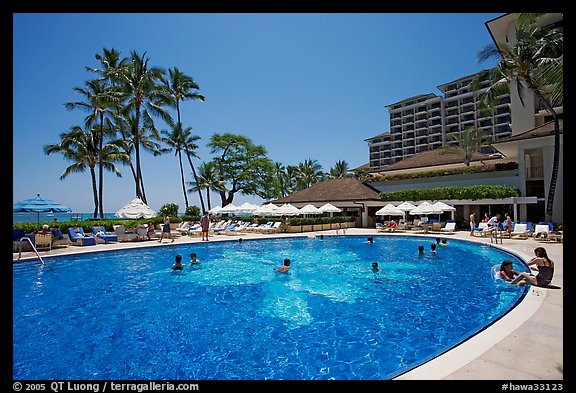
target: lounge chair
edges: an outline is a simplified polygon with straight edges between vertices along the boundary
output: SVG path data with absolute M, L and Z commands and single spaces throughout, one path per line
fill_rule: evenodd
M 245 230 L 248 227 L 249 223 L 250 222 L 240 222 L 236 227 L 229 231 L 224 231 L 221 233 L 228 235 L 242 235 L 246 233 Z
M 439 230 L 442 232 L 446 232 L 451 234 L 454 233 L 456 225 L 456 223 L 454 222 L 447 222 L 444 227 L 443 227 Z
M 121 242 L 132 241 L 137 240 L 138 236 L 137 234 L 133 233 L 127 233 L 124 225 L 120 224 L 121 225 L 115 225 L 113 226 L 115 234 L 118 236 L 118 240 Z
M 439 232 L 441 231 L 443 227 L 441 222 L 435 221 L 437 222 L 431 222 L 431 226 L 428 231 Z
M 531 222 L 519 222 L 522 224 L 526 224 L 527 226 L 527 230 L 529 233 L 531 235 L 533 231 L 533 223 Z
M 24 251 L 29 251 L 31 250 L 30 243 L 27 241 L 20 242 L 20 239 L 24 237 L 28 237 L 32 243 L 33 241 L 34 235 L 32 234 L 26 235 L 24 230 L 22 229 L 13 229 L 13 252 L 18 252 L 20 249 Z
M 523 239 L 527 239 L 530 233 L 527 229 L 527 224 L 525 223 L 515 223 L 512 232 L 510 232 L 510 237 L 511 239 L 518 238 Z
M 69 227 L 68 230 L 69 237 L 73 245 L 87 246 L 94 245 L 98 244 L 97 243 L 96 238 L 93 236 L 85 234 L 82 227 Z
M 92 229 L 92 233 L 98 238 L 102 239 L 105 243 L 114 242 L 118 242 L 118 236 L 115 234 L 108 234 L 104 226 L 93 226 Z
M 174 229 L 176 231 L 183 235 L 187 234 L 187 233 L 191 226 L 189 221 L 183 221 L 180 226 Z
M 233 223 L 228 226 L 224 228 L 218 228 L 214 230 L 214 233 L 219 234 L 226 231 L 230 231 L 234 229 L 234 228 L 238 226 L 238 224 L 237 223 Z
M 52 235 L 49 231 L 48 233 L 37 233 L 34 235 L 34 239 L 35 247 L 38 251 L 44 250 L 46 251 L 50 251 L 52 247 Z
M 534 229 L 533 235 L 534 239 L 542 241 L 549 241 L 549 236 L 550 230 L 548 224 L 537 224 Z
M 226 220 L 228 221 L 220 221 L 215 223 L 209 227 L 209 232 L 215 233 L 216 230 L 219 230 L 218 231 L 223 229 L 230 225 L 233 222 L 230 220 Z
M 52 228 L 51 232 L 52 234 L 52 246 L 53 248 L 64 247 L 68 247 L 71 243 L 70 239 L 66 238 L 62 232 L 60 228 Z
M 281 232 L 281 228 L 282 222 L 280 221 L 275 221 L 272 226 L 268 228 L 261 230 L 261 233 L 265 233 L 268 234 L 273 233 L 277 233 Z
M 486 236 L 487 233 L 491 233 L 495 227 L 489 227 L 487 223 L 484 223 L 482 222 L 477 225 L 479 226 L 474 228 L 474 233 L 472 233 L 476 236 L 477 235 L 482 236 Z
M 549 233 L 550 232 L 554 231 L 554 224 L 550 222 L 539 222 L 538 225 L 548 225 L 549 229 Z

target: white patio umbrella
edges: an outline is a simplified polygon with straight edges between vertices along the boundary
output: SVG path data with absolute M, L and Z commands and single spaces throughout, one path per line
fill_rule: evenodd
M 277 209 L 278 211 L 278 206 L 272 203 L 271 203 L 263 205 L 254 211 L 253 210 L 253 215 L 262 216 L 270 216 L 281 215 L 276 213 Z
M 456 208 L 445 203 L 440 201 L 438 201 L 434 203 L 433 206 L 443 211 L 443 212 L 448 211 L 456 211 Z
M 392 204 L 387 204 L 376 212 L 375 214 L 384 216 L 385 215 L 404 216 L 405 212 Z
M 213 214 L 218 214 L 222 208 L 220 205 L 214 207 L 209 210 L 208 209 L 208 213 Z
M 283 205 L 279 207 L 275 212 L 280 214 L 278 215 L 282 215 L 291 216 L 303 214 L 299 211 L 301 210 L 290 204 L 283 204 Z
M 406 212 L 407 212 L 415 208 L 417 206 L 409 202 L 405 201 L 406 202 L 402 202 L 400 205 L 396 206 L 398 208 Z
M 236 213 L 237 207 L 233 204 L 228 204 L 220 209 L 219 214 L 229 214 Z
M 236 213 L 252 214 L 253 212 L 259 208 L 259 206 L 257 205 L 246 202 L 236 207 Z
M 319 208 L 322 212 L 326 213 L 330 213 L 330 217 L 334 216 L 333 215 L 333 213 L 341 212 L 342 210 L 339 208 L 329 203 L 327 203 L 325 204 Z
M 445 212 L 450 211 L 451 213 L 451 218 L 454 219 L 454 213 L 456 210 L 456 208 L 445 203 L 440 201 L 438 201 L 431 206 L 433 206 L 438 209 L 442 211 L 440 212 Z
M 305 214 L 303 215 L 309 214 L 314 215 L 321 214 L 324 212 L 323 211 L 311 204 L 308 204 L 303 207 L 299 209 L 301 214 Z
M 121 218 L 135 219 L 146 218 L 151 218 L 156 216 L 156 212 L 147 205 L 139 198 L 135 198 L 115 213 L 115 216 Z
M 327 203 L 325 204 L 318 209 L 322 211 L 323 212 L 328 212 L 330 213 L 339 212 L 343 211 L 341 209 L 329 203 Z
M 404 221 L 406 218 L 406 213 L 415 208 L 416 208 L 416 205 L 406 201 L 405 201 L 400 204 L 401 205 L 395 206 L 398 208 L 404 211 Z
M 440 214 L 443 212 L 442 211 L 432 205 L 430 202 L 424 201 L 415 208 L 410 211 L 411 216 L 412 215 L 420 215 L 420 216 L 424 215 L 426 216 L 432 214 Z

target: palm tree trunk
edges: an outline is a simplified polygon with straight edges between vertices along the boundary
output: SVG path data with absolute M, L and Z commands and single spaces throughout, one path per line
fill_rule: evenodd
M 184 146 L 189 163 L 190 167 L 191 167 L 194 179 L 195 179 L 196 185 L 200 184 L 198 178 L 195 168 L 193 164 L 189 153 L 188 152 L 188 147 L 186 143 L 184 141 Z M 202 214 L 206 211 L 204 202 L 200 188 L 198 188 L 199 199 L 201 204 Z
M 135 121 L 134 140 L 134 144 L 136 163 L 136 196 L 141 199 L 144 203 L 148 204 L 147 203 L 140 187 L 141 179 L 140 155 L 139 146 L 139 127 L 140 107 L 138 103 L 136 105 Z
M 186 190 L 185 183 L 184 172 L 182 162 L 182 157 L 180 149 L 178 152 L 179 162 L 181 174 L 181 182 L 184 196 L 185 202 L 185 207 L 188 208 L 189 206 Z
M 103 122 L 103 111 L 100 114 L 100 129 L 99 152 L 99 206 L 100 218 L 102 219 L 104 218 L 103 207 L 103 141 L 104 137 Z
M 555 111 L 551 103 L 547 100 L 530 80 L 527 81 L 528 86 L 536 95 L 542 101 L 548 112 L 552 114 L 554 119 L 554 150 L 552 171 L 547 199 L 546 203 L 545 218 L 546 221 L 552 222 L 553 210 L 559 167 L 560 151 L 560 131 L 558 115 Z
M 92 183 L 93 192 L 94 206 L 93 218 L 97 219 L 98 211 L 98 191 L 95 171 L 93 167 L 90 167 L 90 171 Z

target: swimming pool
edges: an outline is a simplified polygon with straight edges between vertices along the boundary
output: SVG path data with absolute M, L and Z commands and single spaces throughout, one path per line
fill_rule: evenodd
M 491 267 L 505 259 L 512 259 L 517 271 L 529 271 L 518 258 L 497 248 L 451 239 L 434 254 L 429 250 L 434 238 L 399 236 L 374 236 L 374 244 L 365 244 L 366 237 L 349 235 L 320 238 L 291 238 L 199 243 L 48 258 L 44 266 L 34 260 L 13 265 L 13 373 L 14 379 L 70 379 L 301 380 L 324 379 L 355 380 L 390 379 L 436 356 L 473 335 L 502 316 L 523 297 L 525 289 L 492 278 Z M 292 263 L 289 274 L 275 273 L 274 268 L 289 257 Z M 182 254 L 185 270 L 176 272 L 171 269 L 176 254 Z M 201 265 L 192 267 L 187 264 L 191 252 L 197 253 Z M 372 273 L 372 261 L 378 261 L 382 273 Z M 416 249 L 422 243 L 427 253 L 420 257 Z

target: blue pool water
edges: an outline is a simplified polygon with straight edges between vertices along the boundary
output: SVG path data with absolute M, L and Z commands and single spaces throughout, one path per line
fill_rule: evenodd
M 46 265 L 33 261 L 14 263 L 13 284 L 13 379 L 76 379 L 301 380 L 324 379 L 351 380 L 390 379 L 438 355 L 481 330 L 502 316 L 520 300 L 526 290 L 494 279 L 490 268 L 504 259 L 512 259 L 517 271 L 529 271 L 518 258 L 494 247 L 450 239 L 447 247 L 439 247 L 436 256 L 429 250 L 434 238 L 399 236 L 375 236 L 374 244 L 365 244 L 366 238 L 358 236 L 328 236 L 323 239 L 296 238 L 200 243 L 45 258 Z M 289 274 L 275 273 L 274 268 L 289 257 L 292 263 Z M 182 254 L 185 270 L 176 272 L 171 269 L 176 254 Z M 188 265 L 190 252 L 196 252 L 202 264 L 192 267 Z M 382 272 L 372 273 L 372 261 L 378 261 Z M 418 244 L 426 245 L 426 255 L 418 256 Z

